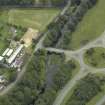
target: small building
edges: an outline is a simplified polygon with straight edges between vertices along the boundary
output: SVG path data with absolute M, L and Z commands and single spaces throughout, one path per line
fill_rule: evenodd
M 0 62 L 3 61 L 4 57 L 0 56 Z
M 0 76 L 0 83 L 4 83 L 5 81 L 5 80 L 3 76 Z
M 20 52 L 22 50 L 24 46 L 21 44 L 16 50 L 10 57 L 11 58 L 7 59 L 7 63 L 11 64 L 15 59 Z
M 23 62 L 22 59 L 18 58 L 17 57 L 13 63 L 12 63 L 11 67 L 18 68 L 20 68 Z
M 5 86 L 0 84 L 0 91 L 5 88 Z
M 8 53 L 6 54 L 8 57 L 13 53 L 13 49 L 9 49 Z
M 7 48 L 2 55 L 3 57 L 8 53 L 9 49 L 10 48 Z

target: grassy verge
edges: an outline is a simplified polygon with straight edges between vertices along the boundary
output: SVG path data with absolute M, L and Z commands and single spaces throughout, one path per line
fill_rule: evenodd
M 61 104 L 62 105 L 66 105 L 66 103 L 72 95 L 75 89 L 75 85 L 68 93 Z

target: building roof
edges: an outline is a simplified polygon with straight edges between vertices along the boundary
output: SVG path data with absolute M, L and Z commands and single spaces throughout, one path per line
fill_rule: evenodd
M 3 56 L 4 56 L 8 53 L 9 49 L 10 48 L 7 48 L 2 55 Z
M 2 61 L 4 57 L 0 56 L 0 61 Z
M 6 55 L 9 57 L 12 53 L 13 51 L 13 49 L 10 49 Z
M 15 59 L 18 54 L 19 54 L 23 47 L 23 45 L 20 45 L 16 50 L 10 57 L 7 61 L 10 65 Z

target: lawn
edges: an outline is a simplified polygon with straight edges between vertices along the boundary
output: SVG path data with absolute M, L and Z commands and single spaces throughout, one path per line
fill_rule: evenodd
M 96 38 L 100 36 L 105 30 L 105 0 L 98 0 L 97 4 L 95 5 L 97 6 L 95 6 L 87 12 L 83 19 L 78 25 L 75 31 L 72 36 L 72 41 L 70 42 L 71 44 L 71 48 L 75 50 L 76 49 L 77 49 L 81 47 L 88 42 L 91 41 Z
M 0 20 L 0 53 L 4 50 L 6 50 L 3 48 L 7 47 L 8 43 L 7 39 L 9 39 L 12 34 L 10 31 L 10 29 L 8 25 L 4 23 L 3 24 Z
M 7 24 L 5 20 L 3 19 L 5 21 L 4 23 L 0 17 L 1 21 L 0 19 L 0 53 L 1 55 L 8 46 L 9 48 L 10 42 L 10 41 L 13 37 L 14 36 L 14 32 L 12 31 L 13 27 L 12 25 Z M 19 39 L 20 39 L 23 34 L 24 36 L 24 34 L 26 30 L 27 29 L 25 29 L 18 27 L 14 27 L 14 30 L 17 30 L 16 35 Z
M 13 25 L 15 25 L 17 30 L 17 37 L 21 38 L 22 35 L 24 35 L 24 29 L 28 29 L 30 27 L 36 29 L 40 31 L 43 31 L 46 27 L 54 18 L 55 17 L 60 13 L 60 9 L 53 9 L 55 8 L 49 9 L 32 9 L 28 8 L 30 9 L 26 8 L 28 9 L 0 9 L 0 54 L 2 54 L 4 50 L 8 47 L 9 47 L 9 43 L 6 42 L 8 42 L 7 40 L 11 38 L 13 36 L 13 32 L 11 32 L 11 30 L 12 25 Z M 13 24 L 11 25 L 7 25 L 9 24 L 7 23 Z
M 85 63 L 93 67 L 98 68 L 105 68 L 105 48 L 95 47 L 97 48 L 92 48 L 86 51 L 86 53 L 84 55 L 84 59 Z
M 13 24 L 18 25 L 25 27 L 29 27 L 40 30 L 41 31 L 45 29 L 45 28 L 54 18 L 55 17 L 60 13 L 60 9 L 49 9 L 45 8 L 47 9 L 11 9 L 8 13 L 9 19 L 8 17 L 8 22 Z

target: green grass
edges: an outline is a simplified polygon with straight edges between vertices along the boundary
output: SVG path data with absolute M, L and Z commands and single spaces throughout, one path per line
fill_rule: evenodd
M 77 30 L 73 33 L 72 37 L 72 41 L 70 42 L 71 44 L 71 48 L 74 49 L 74 50 L 79 48 L 83 46 L 87 42 L 91 41 L 101 35 L 105 30 L 105 0 L 98 0 L 98 1 L 96 5 L 97 6 L 95 6 L 87 12 L 83 19 L 79 24 L 76 29 Z
M 14 25 L 19 25 L 25 27 L 30 27 L 36 29 L 41 30 L 41 31 L 45 29 L 45 28 L 57 15 L 60 11 L 60 9 L 49 9 L 45 8 L 47 9 L 11 9 L 8 13 L 9 18 L 8 19 L 9 23 L 16 24 Z
M 90 55 L 86 53 L 84 55 L 84 59 L 85 63 L 96 68 L 105 68 L 105 48 L 95 47 L 97 48 L 93 48 L 93 50 L 94 50 L 92 54 Z M 90 51 L 90 50 L 91 49 L 87 50 Z
M 3 52 L 8 45 L 8 43 L 7 39 L 9 39 L 12 34 L 10 30 L 10 27 L 4 23 L 3 24 L 0 20 L 0 53 Z
M 0 68 L 0 75 L 3 75 L 6 79 L 8 82 L 10 77 L 11 78 L 12 77 L 15 72 L 16 74 L 16 70 L 15 69 L 5 68 L 1 67 L 3 68 Z
M 60 9 L 56 8 L 55 10 L 54 8 L 50 9 L 45 8 L 43 9 L 44 8 L 40 9 L 32 9 L 28 8 L 26 9 L 0 9 L 0 53 L 1 55 L 3 52 L 9 45 L 7 42 L 7 39 L 11 38 L 11 37 L 13 33 L 11 33 L 10 29 L 11 27 L 6 24 L 9 23 L 13 25 L 20 26 L 23 28 L 29 29 L 27 28 L 32 28 L 36 29 L 40 31 L 43 31 L 46 27 L 54 18 L 55 17 L 57 16 L 58 13 L 59 15 Z M 24 36 L 24 32 L 21 29 L 20 27 L 17 31 L 17 36 L 20 36 L 20 38 L 23 34 Z M 1 28 L 2 25 L 3 28 Z

